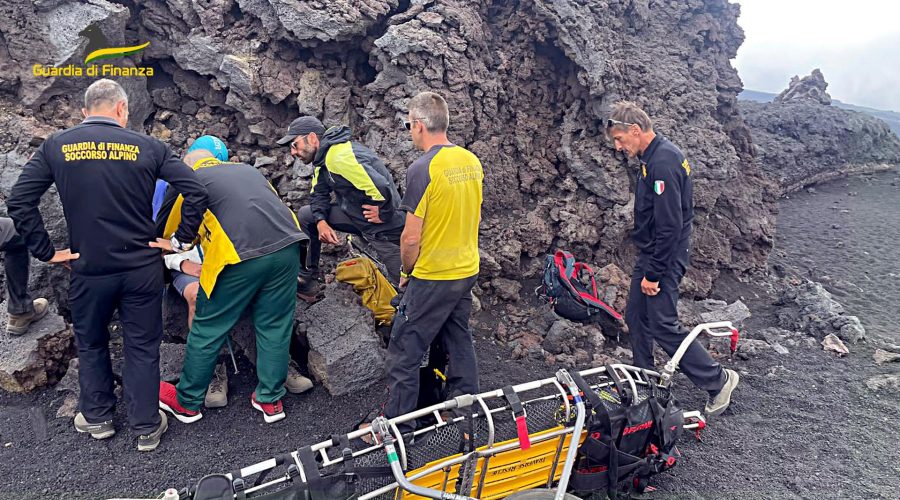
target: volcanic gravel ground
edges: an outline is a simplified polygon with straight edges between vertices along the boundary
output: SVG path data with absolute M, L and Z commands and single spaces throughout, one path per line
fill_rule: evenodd
M 782 262 L 805 271 L 810 279 L 821 282 L 845 308 L 849 314 L 857 315 L 870 336 L 882 337 L 894 344 L 900 344 L 897 312 L 900 301 L 900 220 L 900 171 L 888 172 L 837 181 L 796 193 L 781 201 L 777 229 L 776 250 L 770 260 L 774 264 Z

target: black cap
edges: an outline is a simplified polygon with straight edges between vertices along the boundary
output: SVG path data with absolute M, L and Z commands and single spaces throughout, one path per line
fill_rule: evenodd
M 277 144 L 283 146 L 289 144 L 298 136 L 304 136 L 310 133 L 316 133 L 320 138 L 325 132 L 325 128 L 319 119 L 312 116 L 301 116 L 291 122 L 286 135 L 277 141 Z

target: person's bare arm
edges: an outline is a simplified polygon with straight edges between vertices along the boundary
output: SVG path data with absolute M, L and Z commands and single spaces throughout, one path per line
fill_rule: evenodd
M 400 252 L 403 272 L 406 276 L 401 276 L 400 287 L 403 288 L 409 280 L 408 274 L 411 273 L 418 259 L 421 246 L 421 238 L 424 221 L 424 219 L 407 212 L 405 226 L 401 236 Z

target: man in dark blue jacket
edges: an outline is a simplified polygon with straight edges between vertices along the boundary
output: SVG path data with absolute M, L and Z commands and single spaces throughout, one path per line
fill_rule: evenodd
M 69 296 L 79 360 L 80 410 L 75 419 L 75 429 L 98 439 L 110 438 L 115 432 L 112 422 L 116 400 L 110 356 L 108 323 L 117 309 L 123 328 L 125 362 L 122 375 L 129 422 L 138 437 L 138 450 L 155 450 L 168 425 L 164 414 L 158 410 L 159 368 L 159 347 L 162 336 L 162 308 L 163 266 L 159 251 L 148 244 L 155 239 L 155 226 L 152 216 L 152 199 L 156 180 L 160 177 L 185 196 L 182 222 L 172 240 L 172 246 L 181 252 L 191 248 L 207 206 L 207 191 L 192 171 L 163 142 L 125 128 L 128 118 L 128 98 L 120 84 L 104 78 L 93 83 L 86 91 L 83 123 L 48 137 L 26 164 L 8 199 L 8 213 L 32 254 L 41 261 L 67 264 L 72 269 Z M 67 221 L 69 249 L 55 251 L 37 206 L 42 195 L 55 182 Z
M 670 356 L 675 353 L 688 331 L 680 324 L 677 313 L 678 288 L 689 264 L 693 214 L 691 167 L 680 150 L 670 141 L 654 132 L 649 116 L 634 103 L 622 101 L 614 105 L 610 118 L 606 122 L 606 133 L 613 139 L 616 149 L 640 160 L 634 205 L 634 228 L 633 239 L 640 252 L 633 272 L 626 312 L 635 365 L 644 368 L 653 369 L 653 346 L 655 340 Z M 709 393 L 706 414 L 717 415 L 724 412 L 730 403 L 732 393 L 739 381 L 738 372 L 720 367 L 698 341 L 694 341 L 680 362 L 680 367 L 695 385 Z
M 405 212 L 399 209 L 400 197 L 392 177 L 384 164 L 372 150 L 361 144 L 351 141 L 351 129 L 345 126 L 337 126 L 326 130 L 319 120 L 311 116 L 303 116 L 292 122 L 285 136 L 277 142 L 281 145 L 290 144 L 292 156 L 315 166 L 310 205 L 301 208 L 298 217 L 302 229 L 310 238 L 306 267 L 301 273 L 300 295 L 308 301 L 316 291 L 316 281 L 322 243 L 339 244 L 335 230 L 364 236 L 387 269 L 387 278 L 396 286 L 400 276 L 400 238 L 405 222 Z M 331 193 L 335 193 L 336 203 L 331 202 Z

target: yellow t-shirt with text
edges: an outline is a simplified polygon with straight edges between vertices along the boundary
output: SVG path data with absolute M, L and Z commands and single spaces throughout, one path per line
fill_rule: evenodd
M 432 148 L 410 166 L 407 173 L 407 185 L 401 205 L 402 209 L 424 220 L 421 238 L 419 256 L 412 273 L 415 278 L 430 280 L 454 280 L 467 278 L 479 274 L 478 230 L 481 218 L 483 171 L 480 161 L 474 154 L 464 148 L 453 145 L 437 145 Z

